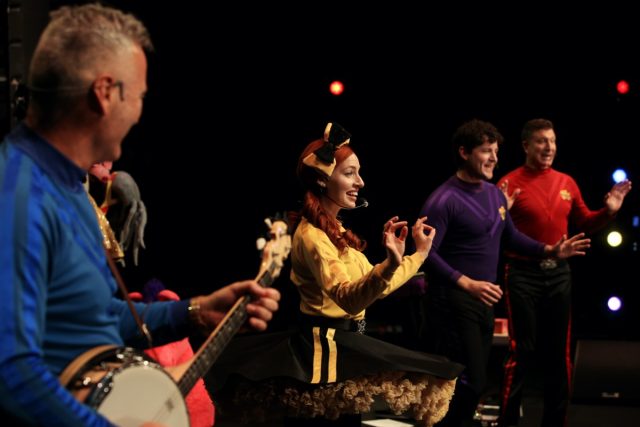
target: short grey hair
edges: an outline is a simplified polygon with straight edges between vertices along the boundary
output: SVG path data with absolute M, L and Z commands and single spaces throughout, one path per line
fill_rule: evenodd
M 74 94 L 77 95 L 87 88 L 97 68 L 112 62 L 117 54 L 136 45 L 147 51 L 152 51 L 153 47 L 148 31 L 142 22 L 132 15 L 116 9 L 96 4 L 87 4 L 78 6 L 64 6 L 50 13 L 51 20 L 43 32 L 34 53 L 29 70 L 28 85 L 31 90 L 31 103 L 36 105 L 41 113 L 52 114 Z

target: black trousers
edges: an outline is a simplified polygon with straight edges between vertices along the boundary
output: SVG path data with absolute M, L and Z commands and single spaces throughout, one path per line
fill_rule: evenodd
M 544 408 L 542 425 L 546 427 L 565 426 L 569 401 L 571 368 L 570 347 L 571 285 L 570 267 L 566 261 L 559 261 L 555 267 L 533 261 L 509 260 L 505 270 L 505 297 L 509 326 L 510 340 L 501 393 L 501 407 L 500 426 L 517 425 L 525 377 L 535 357 L 539 357 L 544 378 Z
M 472 425 L 473 416 L 478 403 L 487 383 L 487 365 L 492 343 L 494 318 L 493 308 L 487 306 L 460 288 L 449 286 L 439 286 L 432 283 L 426 293 L 426 322 L 424 342 L 426 351 L 445 356 L 454 361 L 466 366 L 458 379 L 455 391 L 446 416 L 437 426 L 465 426 Z

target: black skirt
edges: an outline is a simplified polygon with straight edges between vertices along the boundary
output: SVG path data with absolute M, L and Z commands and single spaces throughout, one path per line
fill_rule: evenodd
M 207 376 L 207 383 L 217 401 L 231 402 L 245 409 L 253 405 L 263 406 L 271 414 L 276 406 L 285 409 L 286 415 L 306 417 L 321 416 L 332 418 L 345 413 L 361 413 L 370 410 L 374 397 L 381 396 L 395 412 L 400 413 L 412 409 L 416 419 L 426 420 L 424 425 L 430 425 L 446 413 L 456 378 L 463 369 L 462 365 L 450 361 L 444 357 L 410 350 L 356 332 L 357 322 L 344 319 L 332 319 L 303 315 L 297 327 L 284 332 L 257 334 L 233 339 Z M 259 414 L 244 413 L 251 420 Z M 225 408 L 220 407 L 220 415 L 224 416 Z

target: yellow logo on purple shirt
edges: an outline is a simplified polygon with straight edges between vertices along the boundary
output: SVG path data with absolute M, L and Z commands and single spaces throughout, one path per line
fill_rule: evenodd
M 562 200 L 569 201 L 571 200 L 571 194 L 568 190 L 564 189 L 562 189 L 559 194 Z
M 498 210 L 500 216 L 503 221 L 506 219 L 506 210 L 504 206 L 500 206 L 500 208 Z

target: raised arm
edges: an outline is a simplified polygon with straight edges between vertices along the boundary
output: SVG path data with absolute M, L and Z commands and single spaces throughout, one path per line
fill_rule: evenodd
M 614 216 L 618 212 L 621 207 L 623 203 L 624 199 L 631 189 L 632 185 L 631 181 L 625 180 L 615 184 L 607 194 L 606 194 L 604 199 L 607 210 L 610 216 Z

